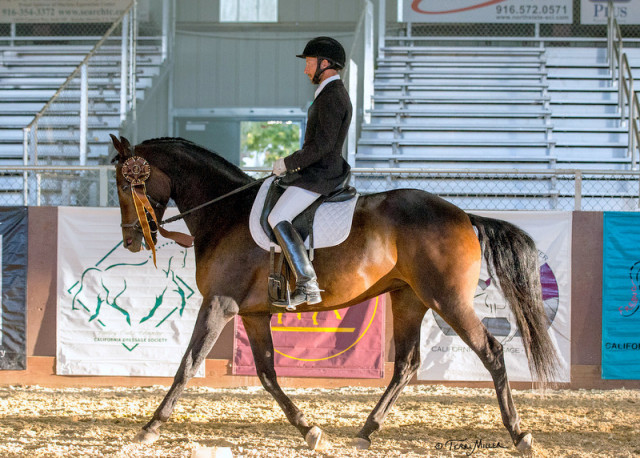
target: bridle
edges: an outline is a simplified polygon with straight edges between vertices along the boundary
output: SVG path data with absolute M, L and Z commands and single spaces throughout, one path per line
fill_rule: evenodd
M 155 242 L 158 231 L 164 237 L 173 240 L 178 244 L 184 247 L 189 247 L 193 246 L 194 237 L 188 234 L 174 231 L 168 231 L 161 226 L 165 224 L 183 219 L 186 215 L 236 194 L 265 181 L 267 177 L 251 182 L 232 191 L 158 223 L 154 207 L 164 212 L 167 206 L 152 198 L 146 191 L 145 181 L 149 178 L 151 171 L 149 163 L 143 158 L 139 156 L 131 156 L 123 164 L 121 170 L 124 177 L 130 184 L 132 196 L 137 217 L 136 221 L 131 223 L 120 223 L 121 228 L 130 228 L 142 233 L 148 248 L 152 250 L 154 263 L 156 265 Z

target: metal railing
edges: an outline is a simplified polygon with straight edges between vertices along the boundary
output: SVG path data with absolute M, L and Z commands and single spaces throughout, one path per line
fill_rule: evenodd
M 357 168 L 352 170 L 353 183 L 361 194 L 367 194 L 406 188 L 422 189 L 437 195 L 466 210 L 524 210 L 547 211 L 557 210 L 568 211 L 637 211 L 640 207 L 640 171 L 608 170 L 461 170 L 435 169 L 375 169 Z M 117 207 L 118 203 L 114 166 L 0 166 L 1 185 L 0 194 L 0 205 Z M 31 191 L 29 201 L 23 201 L 21 187 L 24 172 L 31 178 L 27 182 Z M 244 168 L 245 172 L 257 177 L 268 175 L 272 169 L 264 168 Z
M 631 160 L 632 168 L 637 170 L 638 158 L 640 154 L 640 102 L 633 86 L 634 81 L 627 55 L 623 50 L 623 40 L 620 27 L 614 16 L 613 0 L 609 0 L 607 32 L 607 56 L 612 85 L 617 85 L 618 97 L 617 111 L 620 116 L 620 126 L 628 126 L 628 140 L 627 153 Z
M 121 15 L 109 28 L 104 35 L 94 46 L 29 123 L 23 129 L 23 165 L 38 165 L 38 125 L 41 120 L 51 109 L 54 103 L 60 100 L 61 96 L 79 76 L 80 82 L 80 91 L 74 98 L 79 106 L 79 145 L 78 160 L 80 165 L 86 165 L 88 147 L 87 146 L 89 91 L 89 61 L 97 55 L 101 48 L 111 36 L 118 26 L 122 25 L 120 91 L 120 120 L 124 120 L 128 109 L 135 111 L 136 91 L 136 67 L 135 50 L 137 39 L 136 0 L 133 0 Z M 71 108 L 67 107 L 66 112 L 75 111 L 75 107 Z M 66 100 L 67 105 L 71 104 Z
M 347 140 L 347 160 L 353 166 L 355 162 L 355 157 L 359 126 L 370 121 L 373 97 L 373 85 L 375 60 L 374 45 L 374 6 L 370 0 L 364 0 L 363 8 L 354 33 L 354 39 L 347 56 L 344 78 L 354 110 Z

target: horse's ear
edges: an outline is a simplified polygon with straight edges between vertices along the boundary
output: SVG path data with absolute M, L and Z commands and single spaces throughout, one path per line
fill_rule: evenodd
M 122 148 L 122 152 L 124 157 L 128 157 L 133 156 L 133 150 L 128 139 L 122 136 L 120 137 L 120 141 Z
M 114 147 L 119 154 L 121 151 L 121 144 L 117 137 L 112 134 L 109 134 L 110 137 L 112 141 Z
M 115 159 L 123 161 L 132 156 L 131 146 L 128 140 L 124 137 L 120 137 L 120 139 L 109 133 L 114 147 L 118 153 Z

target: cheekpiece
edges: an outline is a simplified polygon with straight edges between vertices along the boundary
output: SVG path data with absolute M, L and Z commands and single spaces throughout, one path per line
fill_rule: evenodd
M 133 185 L 143 185 L 150 175 L 150 164 L 143 158 L 138 156 L 134 156 L 127 159 L 123 164 L 122 169 L 122 173 L 126 180 L 130 182 Z

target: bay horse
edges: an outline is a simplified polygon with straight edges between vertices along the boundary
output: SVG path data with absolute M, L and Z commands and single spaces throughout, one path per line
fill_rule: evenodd
M 509 386 L 501 344 L 489 333 L 474 311 L 473 300 L 479 278 L 482 252 L 517 320 L 532 374 L 542 383 L 551 381 L 557 366 L 557 354 L 548 334 L 549 323 L 543 305 L 538 264 L 538 252 L 532 239 L 522 230 L 507 222 L 466 213 L 452 204 L 430 193 L 413 189 L 400 189 L 360 197 L 357 203 L 350 236 L 339 246 L 316 250 L 314 264 L 320 284 L 325 290 L 322 303 L 300 305 L 296 312 L 327 311 L 351 306 L 387 292 L 391 296 L 395 353 L 394 372 L 388 387 L 353 441 L 353 446 L 362 449 L 370 448 L 372 434 L 379 429 L 400 393 L 417 371 L 420 363 L 420 329 L 424 314 L 430 309 L 441 316 L 479 357 L 493 379 L 503 423 L 518 451 L 529 452 L 532 448 L 532 434 L 522 431 Z M 203 298 L 192 336 L 171 387 L 150 420 L 135 437 L 138 442 L 151 443 L 159 437 L 158 428 L 168 420 L 184 388 L 213 346 L 225 325 L 237 315 L 241 317 L 251 346 L 258 376 L 263 386 L 277 401 L 290 423 L 298 429 L 312 450 L 328 448 L 329 442 L 318 427 L 309 425 L 302 413 L 280 387 L 276 378 L 267 289 L 270 255 L 253 241 L 249 228 L 249 213 L 259 188 L 250 184 L 256 180 L 221 157 L 184 139 L 166 138 L 147 140 L 132 148 L 127 138 L 112 137 L 117 154 L 114 158 L 124 247 L 133 252 L 141 250 L 143 234 L 134 227 L 139 222 L 129 183 L 123 175 L 123 163 L 133 156 L 147 160 L 146 193 L 160 222 L 170 198 L 182 213 L 220 197 L 216 203 L 183 216 L 194 241 L 197 285 Z

